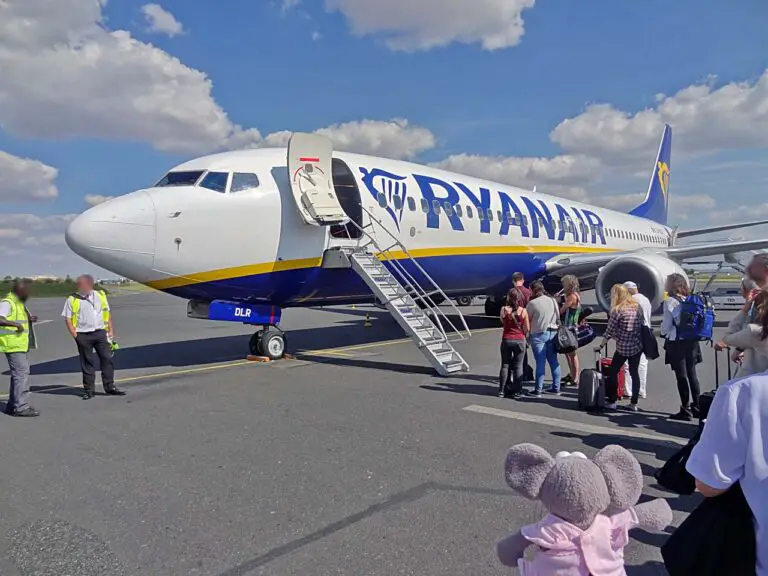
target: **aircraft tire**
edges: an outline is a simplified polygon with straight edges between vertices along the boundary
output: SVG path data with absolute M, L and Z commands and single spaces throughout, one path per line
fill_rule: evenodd
M 459 297 L 456 299 L 459 306 L 467 306 L 471 305 L 472 301 L 472 297 L 466 296 L 462 297 Z
M 501 310 L 501 305 L 494 300 L 489 297 L 485 300 L 484 307 L 485 311 L 485 315 L 498 318 L 500 314 Z
M 263 352 L 261 348 L 261 341 L 264 331 L 265 330 L 259 330 L 250 337 L 249 343 L 249 354 L 256 356 L 264 356 Z
M 286 339 L 284 333 L 274 328 L 271 328 L 263 332 L 261 336 L 259 345 L 263 355 L 273 360 L 282 359 L 286 351 Z

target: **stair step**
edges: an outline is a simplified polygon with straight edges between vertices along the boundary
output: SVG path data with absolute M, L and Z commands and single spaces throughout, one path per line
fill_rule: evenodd
M 437 319 L 437 313 L 430 303 L 430 295 L 440 293 L 439 289 L 430 291 L 424 289 L 417 283 L 413 283 L 397 271 L 393 272 L 376 256 L 362 250 L 348 253 L 354 269 L 372 290 L 378 301 L 382 303 L 398 321 L 406 332 L 422 351 L 436 371 L 443 376 L 466 370 L 468 366 L 462 357 L 452 346 Z M 417 301 L 428 304 L 425 308 L 420 307 Z M 370 246 L 379 249 L 374 240 Z

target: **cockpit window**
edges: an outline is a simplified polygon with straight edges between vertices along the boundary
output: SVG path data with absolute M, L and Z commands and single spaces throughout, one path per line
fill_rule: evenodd
M 225 172 L 208 172 L 200 183 L 200 186 L 221 193 L 226 193 L 229 173 Z
M 194 186 L 200 178 L 204 172 L 202 171 L 177 171 L 167 173 L 160 181 L 155 184 L 155 187 L 188 186 Z
M 230 191 L 232 193 L 243 191 L 256 188 L 259 186 L 259 180 L 256 174 L 250 173 L 239 173 L 235 172 L 233 174 Z

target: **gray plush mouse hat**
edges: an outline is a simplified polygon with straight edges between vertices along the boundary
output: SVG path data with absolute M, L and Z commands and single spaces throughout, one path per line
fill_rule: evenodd
M 549 512 L 583 529 L 591 525 L 598 514 L 627 509 L 636 504 L 642 491 L 643 483 L 640 465 L 631 453 L 617 445 L 608 446 L 599 452 L 592 462 L 581 452 L 560 452 L 553 457 L 541 447 L 527 443 L 512 447 L 507 456 L 505 466 L 506 481 L 511 488 L 528 499 L 541 500 Z

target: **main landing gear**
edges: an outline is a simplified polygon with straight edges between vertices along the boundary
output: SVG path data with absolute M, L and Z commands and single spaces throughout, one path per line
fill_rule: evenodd
M 280 359 L 284 357 L 286 350 L 286 334 L 275 325 L 269 325 L 253 334 L 249 342 L 249 350 L 252 355 L 257 356 L 263 356 L 273 360 Z

